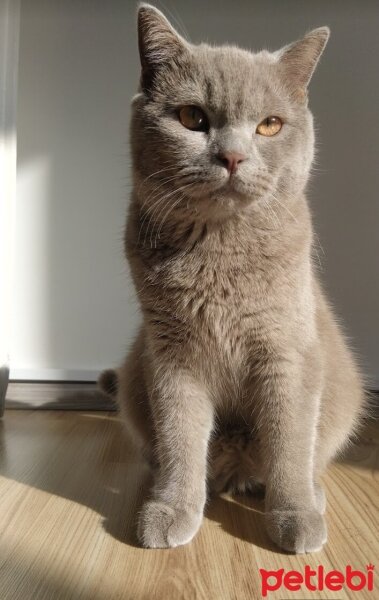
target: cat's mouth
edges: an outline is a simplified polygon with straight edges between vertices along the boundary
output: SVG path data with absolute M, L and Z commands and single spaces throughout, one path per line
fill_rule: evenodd
M 233 195 L 246 195 L 246 187 L 237 175 L 233 175 L 223 178 L 210 178 L 200 182 L 194 181 L 192 186 L 190 185 L 187 190 L 188 195 L 198 199 L 202 198 L 205 199 L 211 195 L 220 194 L 232 196 Z
M 254 201 L 259 199 L 268 192 L 268 187 L 262 187 L 250 182 L 247 182 L 237 175 L 232 175 L 222 182 L 218 182 L 211 191 L 211 195 L 213 199 L 233 201 L 238 204 L 249 204 Z
M 222 176 L 211 176 L 201 180 L 195 179 L 188 186 L 185 192 L 188 197 L 198 202 L 204 203 L 213 203 L 218 202 L 223 204 L 233 205 L 237 208 L 244 207 L 265 197 L 273 190 L 274 180 L 268 175 L 260 173 L 258 178 L 251 178 L 242 177 L 238 172 L 234 174 Z
M 228 179 L 222 187 L 226 192 L 241 194 L 241 193 L 246 192 L 246 186 L 241 178 L 240 178 L 236 175 L 231 174 L 228 178 Z

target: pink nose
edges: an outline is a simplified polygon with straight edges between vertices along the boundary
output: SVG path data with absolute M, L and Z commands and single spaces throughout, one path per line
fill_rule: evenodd
M 222 151 L 217 154 L 217 157 L 225 167 L 228 171 L 231 174 L 235 173 L 238 169 L 238 165 L 242 162 L 248 157 L 240 153 L 232 151 Z

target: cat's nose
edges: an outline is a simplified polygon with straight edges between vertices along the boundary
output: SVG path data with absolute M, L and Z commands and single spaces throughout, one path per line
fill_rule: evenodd
M 248 157 L 238 152 L 232 151 L 220 151 L 216 156 L 222 164 L 223 164 L 230 174 L 234 174 L 237 170 L 240 163 L 244 161 Z

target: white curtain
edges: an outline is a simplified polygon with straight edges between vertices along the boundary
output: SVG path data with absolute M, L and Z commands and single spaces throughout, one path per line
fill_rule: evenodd
M 9 354 L 12 308 L 12 300 L 11 296 L 12 278 L 13 235 L 15 215 L 16 171 L 16 119 L 18 56 L 19 38 L 20 0 L 0 0 L 0 417 L 3 411 L 6 390 L 8 382 L 9 370 Z

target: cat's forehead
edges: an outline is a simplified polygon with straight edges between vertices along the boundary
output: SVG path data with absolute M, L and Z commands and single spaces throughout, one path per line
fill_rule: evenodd
M 279 89 L 276 65 L 274 55 L 265 51 L 255 54 L 232 46 L 213 47 L 203 44 L 193 48 L 191 59 L 190 63 L 180 79 L 175 94 L 179 102 L 205 105 L 212 112 L 218 115 L 222 115 L 229 121 L 233 121 L 243 118 L 256 118 L 269 105 L 271 110 L 279 109 L 283 102 L 283 95 Z

